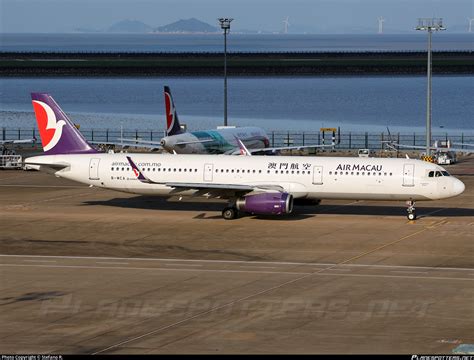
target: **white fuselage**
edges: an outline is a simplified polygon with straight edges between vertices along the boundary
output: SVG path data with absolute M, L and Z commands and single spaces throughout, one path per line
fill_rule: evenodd
M 320 199 L 389 200 L 431 200 L 447 198 L 458 195 L 464 190 L 464 184 L 459 180 L 451 176 L 433 176 L 433 172 L 447 172 L 441 167 L 432 163 L 411 159 L 337 157 L 256 156 L 202 155 L 142 154 L 98 154 L 56 155 L 31 157 L 26 160 L 26 164 L 59 164 L 66 167 L 57 171 L 46 165 L 40 168 L 61 177 L 91 185 L 130 193 L 167 196 L 177 193 L 175 188 L 161 184 L 142 183 L 137 178 L 125 156 L 130 156 L 145 176 L 154 182 L 164 183 L 217 184 L 221 187 L 226 185 L 279 186 L 296 198 Z M 178 192 L 179 195 L 195 195 L 197 190 L 190 189 Z
M 235 151 L 238 147 L 236 137 L 243 141 L 246 146 L 251 149 L 257 149 L 264 148 L 269 146 L 269 141 L 268 137 L 263 129 L 256 127 L 240 127 L 234 128 L 230 127 L 221 129 L 190 132 L 165 137 L 161 139 L 161 144 L 167 151 L 171 153 L 175 152 L 179 154 L 220 154 Z

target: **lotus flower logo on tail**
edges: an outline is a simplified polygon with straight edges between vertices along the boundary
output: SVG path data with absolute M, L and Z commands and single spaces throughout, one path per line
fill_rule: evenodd
M 43 102 L 37 100 L 33 100 L 33 106 L 36 116 L 41 137 L 43 147 L 44 151 L 48 151 L 52 149 L 56 146 L 60 139 L 62 134 L 63 126 L 67 124 L 64 119 L 57 120 L 56 116 L 52 108 L 47 104 Z

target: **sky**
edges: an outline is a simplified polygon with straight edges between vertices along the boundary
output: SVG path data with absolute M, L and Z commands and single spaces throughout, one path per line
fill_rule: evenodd
M 448 29 L 462 29 L 467 27 L 469 17 L 474 18 L 474 0 L 0 0 L 0 32 L 33 32 L 54 33 L 71 32 L 78 28 L 104 29 L 116 22 L 126 19 L 138 20 L 154 27 L 168 24 L 177 20 L 194 17 L 213 25 L 217 25 L 217 17 L 233 17 L 232 29 L 238 29 L 273 31 L 281 31 L 283 27 L 283 19 L 288 15 L 290 24 L 289 33 L 309 32 L 314 33 L 350 33 L 354 31 L 373 33 L 377 27 L 377 17 L 382 16 L 386 19 L 384 24 L 386 32 L 403 32 L 412 31 L 418 17 L 442 17 Z

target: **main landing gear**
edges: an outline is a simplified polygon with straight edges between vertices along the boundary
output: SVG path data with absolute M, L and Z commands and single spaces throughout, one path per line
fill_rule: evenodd
M 227 206 L 229 207 L 225 207 L 222 212 L 222 217 L 227 220 L 232 220 L 237 218 L 239 214 L 238 209 L 234 206 Z
M 414 201 L 410 200 L 411 201 L 407 201 L 406 203 L 408 207 L 407 210 L 407 218 L 410 220 L 416 220 L 417 216 L 416 214 L 415 203 Z

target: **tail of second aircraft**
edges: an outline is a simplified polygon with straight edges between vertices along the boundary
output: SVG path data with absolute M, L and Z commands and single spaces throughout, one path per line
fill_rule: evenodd
M 44 152 L 48 155 L 88 153 L 93 153 L 97 152 L 87 141 L 59 106 L 54 100 L 51 95 L 44 93 L 31 93 L 32 101 L 40 134 Z
M 183 133 L 179 121 L 177 113 L 171 93 L 169 86 L 164 86 L 165 105 L 166 109 L 167 131 L 167 136 L 177 135 Z

